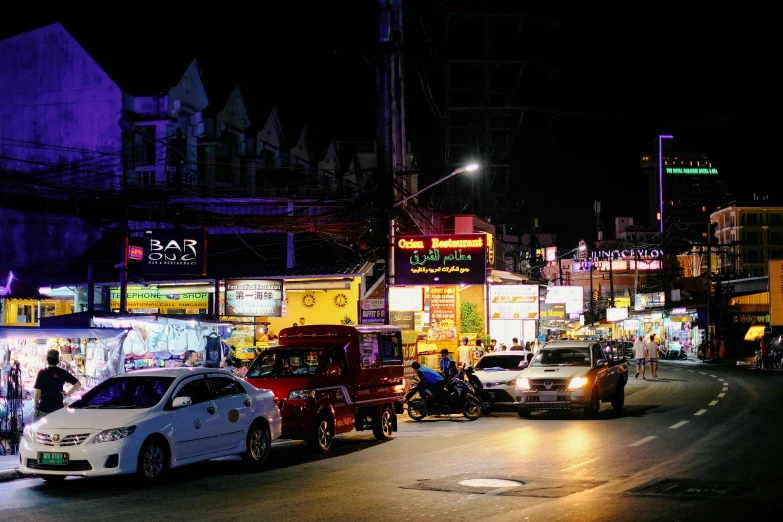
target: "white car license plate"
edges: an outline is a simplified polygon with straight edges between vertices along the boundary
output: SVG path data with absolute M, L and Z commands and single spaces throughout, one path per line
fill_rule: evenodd
M 553 391 L 551 392 L 539 392 L 539 401 L 542 402 L 555 402 L 557 399 L 557 393 Z

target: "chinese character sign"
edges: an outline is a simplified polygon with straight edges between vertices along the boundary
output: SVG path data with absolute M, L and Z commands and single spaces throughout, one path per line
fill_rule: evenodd
M 282 317 L 283 280 L 227 279 L 225 287 L 226 316 Z

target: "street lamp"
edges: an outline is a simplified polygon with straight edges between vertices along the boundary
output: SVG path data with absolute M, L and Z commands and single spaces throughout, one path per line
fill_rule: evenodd
M 473 172 L 479 169 L 479 165 L 475 163 L 470 164 L 459 168 L 453 171 L 449 174 L 432 183 L 412 194 L 400 200 L 393 204 L 394 208 L 437 185 L 451 178 L 452 177 L 464 172 Z
M 394 239 L 395 241 L 394 221 L 391 210 L 437 185 L 463 172 L 474 172 L 481 167 L 476 163 L 472 163 L 465 166 L 458 168 L 447 175 L 393 204 L 388 213 L 390 218 L 388 219 L 389 227 L 388 233 L 389 241 L 386 251 L 385 289 L 384 294 L 386 311 L 384 323 L 389 324 L 390 315 L 389 310 L 389 287 L 394 284 L 395 273 L 394 272 Z

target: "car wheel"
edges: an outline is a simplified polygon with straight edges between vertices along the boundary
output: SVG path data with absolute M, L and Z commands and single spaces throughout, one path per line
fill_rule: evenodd
M 316 422 L 313 437 L 309 442 L 312 447 L 318 451 L 325 452 L 329 450 L 331 446 L 333 435 L 333 428 L 330 416 L 323 412 L 318 418 Z
M 137 473 L 142 480 L 149 483 L 156 483 L 161 481 L 167 474 L 169 465 L 168 446 L 156 437 L 147 440 L 142 446 L 139 454 L 137 466 Z
M 612 406 L 615 411 L 621 411 L 624 406 L 624 386 L 619 384 L 615 393 L 612 398 L 611 402 Z
M 257 421 L 251 426 L 246 439 L 246 452 L 241 455 L 243 461 L 252 466 L 259 467 L 265 462 L 269 454 L 271 446 L 271 437 L 267 428 L 263 423 Z
M 45 482 L 53 484 L 58 484 L 63 482 L 66 477 L 65 475 L 40 475 L 40 478 L 44 480 Z
M 584 416 L 589 417 L 593 417 L 597 415 L 600 409 L 600 401 L 599 392 L 598 388 L 593 388 L 590 399 L 590 403 L 589 406 L 585 407 L 583 411 Z
M 532 411 L 529 409 L 525 408 L 521 408 L 517 410 L 517 413 L 520 418 L 527 418 L 531 417 Z
M 375 438 L 381 441 L 389 440 L 393 437 L 394 425 L 394 417 L 395 415 L 390 406 L 387 405 L 382 408 L 379 416 L 373 419 L 372 424 L 372 430 Z

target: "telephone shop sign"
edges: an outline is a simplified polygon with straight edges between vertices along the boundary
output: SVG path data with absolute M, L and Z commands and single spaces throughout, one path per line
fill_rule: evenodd
M 143 241 L 143 269 L 146 274 L 184 275 L 206 276 L 206 254 L 207 232 L 202 229 L 183 230 L 165 229 L 155 229 L 145 231 Z
M 451 235 L 403 236 L 396 238 L 394 246 L 395 285 L 437 285 L 486 284 L 487 252 L 487 236 L 483 234 L 453 234 Z

